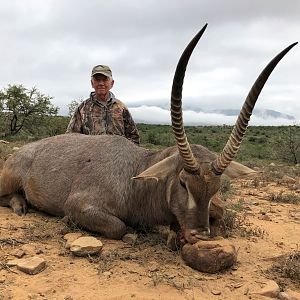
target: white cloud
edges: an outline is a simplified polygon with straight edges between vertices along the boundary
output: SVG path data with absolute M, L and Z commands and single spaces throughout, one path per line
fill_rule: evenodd
M 215 1 L 193 0 L 181 1 L 135 0 L 85 1 L 57 0 L 29 1 L 11 0 L 0 0 L 0 31 L 1 41 L 0 64 L 0 90 L 13 83 L 23 84 L 27 87 L 37 86 L 41 92 L 54 97 L 54 104 L 61 108 L 61 113 L 67 114 L 67 104 L 74 100 L 88 97 L 90 90 L 90 71 L 95 64 L 102 63 L 111 65 L 116 82 L 113 92 L 128 105 L 158 102 L 162 99 L 169 101 L 172 77 L 181 52 L 196 32 L 208 21 L 209 25 L 202 39 L 192 55 L 187 71 L 183 93 L 184 104 L 200 106 L 204 110 L 215 108 L 232 108 L 239 109 L 257 75 L 272 57 L 300 36 L 300 2 L 296 0 L 279 0 L 267 1 L 255 0 L 248 2 L 237 0 Z M 258 108 L 273 109 L 288 114 L 292 114 L 300 121 L 300 49 L 297 45 L 282 61 L 271 76 L 257 104 Z M 199 115 L 190 115 L 196 122 Z
M 218 113 L 198 112 L 188 110 L 183 112 L 183 119 L 184 125 L 224 125 L 222 124 L 230 125 L 234 125 L 238 116 L 226 116 Z M 169 111 L 155 106 L 142 106 L 138 107 L 132 107 L 130 110 L 134 118 L 140 122 L 154 124 L 171 124 L 171 117 Z M 249 125 L 258 126 L 271 126 L 290 125 L 294 125 L 296 122 L 293 120 L 289 120 L 285 118 L 276 118 L 268 116 L 267 117 L 259 116 L 252 115 L 250 120 Z

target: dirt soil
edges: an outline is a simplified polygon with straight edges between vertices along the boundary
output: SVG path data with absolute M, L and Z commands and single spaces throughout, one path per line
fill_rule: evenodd
M 75 257 L 65 247 L 64 234 L 74 232 L 80 229 L 67 227 L 61 220 L 32 210 L 24 217 L 17 216 L 8 208 L 0 207 L 0 299 L 63 299 L 67 300 L 92 299 L 234 299 L 266 299 L 254 293 L 260 290 L 269 279 L 275 280 L 283 291 L 289 290 L 300 291 L 300 283 L 285 277 L 275 270 L 271 268 L 281 256 L 290 254 L 299 250 L 300 240 L 300 206 L 296 204 L 276 203 L 269 200 L 271 194 L 282 191 L 291 192 L 290 186 L 276 182 L 261 182 L 243 179 L 234 181 L 234 192 L 226 201 L 227 207 L 234 207 L 238 213 L 239 228 L 228 237 L 238 250 L 238 262 L 230 269 L 218 274 L 207 274 L 199 272 L 185 265 L 180 256 L 180 251 L 174 252 L 167 248 L 161 234 L 155 232 L 139 233 L 136 241 L 130 244 L 119 241 L 109 240 L 97 235 L 82 231 L 84 235 L 93 235 L 100 239 L 104 245 L 100 256 Z M 29 275 L 7 265 L 7 261 L 15 258 L 16 249 L 24 250 L 25 257 L 40 256 L 46 260 L 46 269 L 35 275 Z M 299 196 L 300 189 L 296 189 L 295 193 Z M 242 206 L 241 211 L 236 208 Z

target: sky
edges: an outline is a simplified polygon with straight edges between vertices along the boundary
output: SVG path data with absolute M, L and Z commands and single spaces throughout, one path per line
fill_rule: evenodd
M 115 82 L 112 92 L 128 106 L 135 120 L 150 123 L 168 124 L 170 120 L 169 106 L 172 81 L 177 62 L 183 50 L 195 34 L 208 22 L 208 27 L 193 53 L 188 66 L 183 87 L 183 118 L 185 124 L 201 125 L 206 124 L 233 124 L 237 116 L 226 116 L 215 111 L 225 109 L 240 109 L 253 83 L 266 64 L 278 53 L 290 44 L 300 40 L 300 0 L 253 0 L 249 1 L 233 0 L 142 0 L 42 0 L 0 0 L 0 90 L 5 89 L 10 84 L 21 84 L 30 89 L 35 85 L 41 93 L 53 97 L 52 103 L 60 108 L 59 115 L 68 115 L 68 104 L 72 101 L 86 99 L 91 92 L 90 77 L 92 66 L 100 64 L 110 65 Z M 250 125 L 289 125 L 300 124 L 300 45 L 296 45 L 281 61 L 272 74 L 260 96 L 255 109 L 263 111 L 270 109 L 295 118 L 272 118 L 262 114 L 251 118 Z

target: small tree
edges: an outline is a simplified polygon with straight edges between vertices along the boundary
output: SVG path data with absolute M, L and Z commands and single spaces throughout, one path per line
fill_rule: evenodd
M 289 126 L 288 131 L 287 141 L 288 143 L 288 148 L 293 161 L 294 161 L 294 164 L 298 164 L 300 161 L 300 130 L 299 126 L 293 125 L 295 126 Z
M 79 100 L 72 100 L 70 104 L 67 105 L 69 110 L 69 113 L 68 113 L 71 118 L 75 112 L 77 108 L 83 100 L 81 99 Z
M 45 116 L 57 115 L 58 107 L 54 107 L 51 102 L 52 97 L 46 96 L 38 91 L 36 87 L 29 90 L 22 85 L 8 85 L 8 88 L 0 91 L 0 108 L 6 120 L 5 129 L 5 135 L 14 135 L 18 133 L 21 129 L 26 129 L 30 131 L 31 128 L 41 125 L 42 121 Z
M 293 125 L 291 126 L 285 127 L 279 138 L 276 142 L 276 151 L 279 157 L 280 158 L 286 161 L 295 163 L 296 164 L 300 163 L 300 127 L 297 125 Z

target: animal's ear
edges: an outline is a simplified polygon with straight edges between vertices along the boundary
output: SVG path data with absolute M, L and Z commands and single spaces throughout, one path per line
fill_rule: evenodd
M 231 178 L 231 179 L 239 177 L 244 176 L 251 174 L 255 174 L 258 173 L 258 172 L 237 162 L 234 161 L 233 160 L 225 170 L 223 174 L 224 174 Z
M 167 177 L 168 177 L 169 174 L 173 172 L 174 168 L 175 167 L 176 167 L 175 161 L 176 159 L 176 155 L 172 155 L 172 156 L 166 158 L 153 165 L 138 175 L 134 177 L 131 178 L 133 179 L 146 180 L 153 179 L 157 181 L 158 181 Z

